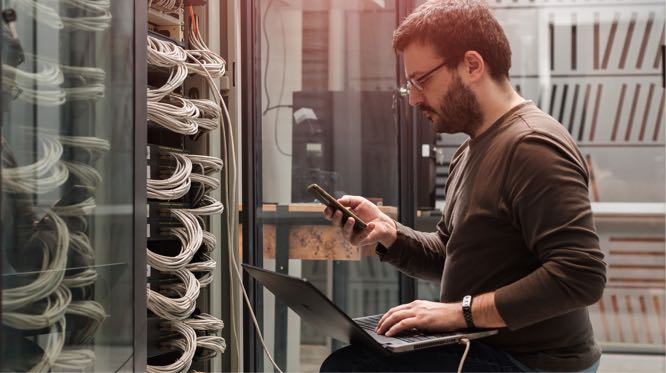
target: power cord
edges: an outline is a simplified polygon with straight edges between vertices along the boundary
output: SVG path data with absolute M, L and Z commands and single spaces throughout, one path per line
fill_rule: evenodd
M 279 367 L 268 350 L 266 345 L 257 320 L 254 312 L 252 309 L 250 301 L 245 288 L 242 282 L 242 277 L 238 268 L 238 266 L 233 256 L 231 256 L 232 261 L 232 265 L 234 269 L 233 273 L 236 274 L 236 278 L 241 287 L 244 298 L 254 325 L 256 333 L 265 352 L 272 364 L 279 373 L 284 373 Z
M 467 338 L 461 338 L 459 342 L 465 344 L 465 349 L 460 361 L 458 368 L 457 373 L 461 373 L 465 361 L 470 347 L 471 341 Z
M 223 158 L 227 161 L 228 166 L 224 169 L 225 183 L 224 203 L 227 207 L 226 216 L 226 226 L 227 252 L 230 259 L 230 263 L 236 263 L 235 259 L 234 248 L 236 235 L 234 230 L 238 223 L 238 208 L 236 196 L 237 189 L 237 172 L 235 148 L 235 138 L 229 112 L 225 102 L 221 96 L 219 88 L 214 79 L 212 74 L 207 70 L 202 62 L 197 60 L 196 63 L 200 65 L 202 71 L 209 84 L 209 90 L 215 101 L 223 110 L 224 117 L 220 120 L 221 141 Z M 201 38 L 200 33 L 194 12 L 192 6 L 188 6 L 188 10 L 192 20 L 189 34 L 191 39 L 196 37 L 199 49 L 210 51 Z M 235 341 L 239 341 L 236 325 L 238 318 L 234 297 L 231 298 L 232 337 Z M 238 359 L 241 358 L 238 343 L 233 344 Z M 229 271 L 230 281 L 233 281 L 233 271 Z

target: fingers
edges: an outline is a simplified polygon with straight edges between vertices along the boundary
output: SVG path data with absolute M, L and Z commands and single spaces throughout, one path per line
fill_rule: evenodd
M 392 337 L 399 333 L 403 331 L 412 329 L 417 328 L 419 323 L 417 317 L 412 317 L 403 319 L 395 324 L 384 334 L 388 337 Z
M 335 212 L 335 210 L 334 209 L 330 207 L 326 207 L 324 211 L 324 216 L 327 220 L 331 221 L 333 219 L 333 215 Z
M 342 229 L 345 235 L 350 240 L 353 234 L 353 228 L 355 223 L 355 219 L 351 217 L 348 217 L 343 223 L 341 219 L 341 221 L 343 224 Z M 342 215 L 341 211 L 339 213 Z M 337 211 L 336 214 L 338 213 Z
M 392 336 L 400 332 L 414 327 L 416 320 L 416 311 L 410 308 L 402 309 L 392 313 L 389 317 L 385 319 L 383 323 L 379 328 L 377 334 L 384 334 L 387 336 Z
M 355 224 L 355 218 L 349 217 L 344 223 L 342 227 L 342 234 L 352 245 L 359 246 L 369 243 L 375 242 L 372 237 L 374 232 L 374 226 L 366 226 L 366 228 L 361 230 L 354 228 Z
M 328 207 L 327 206 L 327 211 L 329 208 L 333 211 L 331 216 L 329 220 L 330 220 L 332 225 L 334 226 L 343 228 L 343 222 L 342 224 L 343 215 L 341 211 L 337 210 L 333 210 L 332 208 Z
M 338 198 L 338 202 L 344 206 L 351 208 L 355 208 L 359 205 L 363 203 L 366 199 L 362 197 L 358 196 L 345 195 L 339 199 Z
M 397 312 L 411 308 L 411 304 L 403 304 L 392 308 L 383 315 L 378 322 L 377 327 L 375 331 L 377 334 L 381 334 L 390 328 L 391 324 L 386 324 L 388 319 L 389 319 Z
M 354 218 L 346 218 L 342 212 L 332 207 L 329 206 L 324 209 L 323 214 L 326 219 L 331 222 L 331 226 L 339 227 L 343 236 L 354 245 L 363 245 L 367 243 L 372 243 L 376 242 L 376 237 L 380 232 L 375 230 L 376 224 L 370 223 L 365 229 L 361 230 L 353 229 L 356 222 Z M 358 208 L 366 201 L 363 197 L 351 196 L 345 196 L 337 200 L 343 205 L 353 210 Z

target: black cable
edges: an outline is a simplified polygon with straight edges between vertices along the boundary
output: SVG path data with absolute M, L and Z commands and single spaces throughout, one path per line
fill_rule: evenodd
M 283 54 L 282 77 L 279 96 L 278 97 L 278 106 L 282 106 L 281 103 L 283 98 L 286 81 L 285 82 L 286 74 L 286 53 L 287 55 L 286 46 L 286 37 L 284 21 L 282 14 L 280 11 L 279 15 L 281 27 L 281 33 L 283 44 Z M 274 130 L 274 140 L 277 148 L 280 153 L 286 156 L 290 157 L 293 155 L 282 150 L 278 141 L 278 129 L 279 111 L 275 113 Z
M 269 107 L 267 107 L 264 111 L 264 115 L 268 112 L 272 110 L 283 108 L 293 108 L 293 105 L 285 104 L 281 105 L 277 105 Z
M 268 111 L 288 107 L 293 107 L 290 105 L 283 105 L 279 104 L 271 107 L 270 96 L 268 89 L 268 72 L 270 60 L 270 41 L 267 30 L 267 25 L 268 11 L 275 0 L 269 0 L 263 15 L 262 24 L 263 29 L 262 31 L 265 39 L 266 47 L 266 62 L 264 66 L 263 86 L 267 104 L 266 109 L 263 109 L 262 116 L 266 115 Z M 293 155 L 284 151 L 281 147 L 278 141 L 278 113 L 276 113 L 274 128 L 274 141 L 278 152 L 285 156 L 291 156 Z M 279 102 L 281 101 L 284 93 L 286 69 L 286 48 L 283 48 L 283 68 L 281 85 L 280 89 Z M 284 46 L 286 37 L 285 32 L 284 21 L 280 12 L 281 30 L 283 44 Z
M 269 0 L 263 16 L 262 23 L 262 30 L 264 35 L 266 46 L 266 60 L 263 77 L 264 79 L 264 84 L 263 86 L 266 97 L 267 108 L 270 107 L 270 96 L 268 90 L 268 85 L 267 81 L 268 71 L 270 59 L 270 42 L 267 31 L 267 23 L 266 23 L 268 12 L 270 8 L 274 1 L 275 0 Z M 265 115 L 266 111 L 262 114 Z

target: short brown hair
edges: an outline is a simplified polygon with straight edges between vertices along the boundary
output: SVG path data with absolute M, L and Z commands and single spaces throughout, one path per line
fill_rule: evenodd
M 393 46 L 396 52 L 402 52 L 413 42 L 433 45 L 442 58 L 447 61 L 446 66 L 451 69 L 456 67 L 462 62 L 465 52 L 472 50 L 478 52 L 483 58 L 492 77 L 498 82 L 503 78 L 508 78 L 511 65 L 511 49 L 507 38 L 503 30 L 487 5 L 484 0 L 430 0 L 417 7 L 415 11 L 405 18 L 393 35 Z

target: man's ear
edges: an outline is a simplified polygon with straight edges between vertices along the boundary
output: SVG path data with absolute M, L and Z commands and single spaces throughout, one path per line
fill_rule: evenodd
M 475 82 L 480 80 L 486 71 L 486 66 L 482 56 L 478 52 L 474 51 L 468 51 L 464 53 L 463 62 L 463 72 L 467 77 L 469 82 Z

